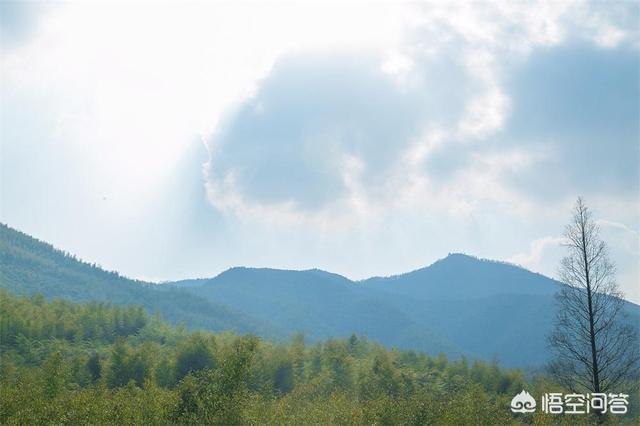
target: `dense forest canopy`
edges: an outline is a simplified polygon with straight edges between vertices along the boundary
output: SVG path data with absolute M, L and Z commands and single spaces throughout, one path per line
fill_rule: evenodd
M 310 345 L 300 333 L 287 344 L 277 344 L 249 336 L 188 331 L 183 327 L 171 327 L 157 316 L 150 316 L 140 306 L 120 307 L 103 303 L 77 304 L 60 300 L 47 301 L 41 296 L 23 297 L 0 289 L 0 422 L 4 424 L 163 424 L 172 423 L 239 424 L 488 424 L 577 422 L 584 425 L 585 418 L 541 414 L 514 415 L 508 410 L 512 396 L 524 389 L 539 393 L 563 389 L 544 377 L 525 377 L 519 369 L 506 370 L 493 363 L 460 359 L 452 362 L 443 355 L 432 357 L 412 351 L 389 350 L 356 334 L 347 339 L 333 339 Z M 611 420 L 634 422 L 634 413 Z

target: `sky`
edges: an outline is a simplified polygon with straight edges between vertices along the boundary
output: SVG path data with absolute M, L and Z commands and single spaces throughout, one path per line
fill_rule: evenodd
M 506 261 L 555 278 L 564 251 L 562 235 L 576 198 L 582 195 L 594 214 L 617 268 L 617 281 L 629 300 L 640 302 L 640 150 L 639 35 L 640 3 L 567 1 L 517 2 L 409 2 L 319 1 L 276 2 L 132 1 L 0 1 L 0 221 L 90 261 L 134 278 L 158 281 L 212 276 L 237 265 L 294 269 L 321 268 L 355 279 L 400 273 L 423 267 L 453 252 Z

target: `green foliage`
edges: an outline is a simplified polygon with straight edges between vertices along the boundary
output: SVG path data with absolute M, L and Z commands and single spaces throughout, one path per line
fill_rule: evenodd
M 199 371 L 194 375 L 189 375 L 178 385 L 179 401 L 173 419 L 179 423 L 198 423 L 227 425 L 243 423 L 243 412 L 250 395 L 248 391 L 247 382 L 252 360 L 254 356 L 258 343 L 257 339 L 252 337 L 243 337 L 234 341 L 230 350 L 223 359 L 219 368 L 214 370 L 208 369 Z
M 243 333 L 259 333 L 263 335 L 278 335 L 275 331 L 247 316 L 217 303 L 205 300 L 186 291 L 167 286 L 162 286 L 126 278 L 115 272 L 103 270 L 99 265 L 83 262 L 74 256 L 0 223 L 0 288 L 22 295 L 39 295 L 39 303 L 55 298 L 78 302 L 102 301 L 85 310 L 83 317 L 79 312 L 62 323 L 51 322 L 49 317 L 45 322 L 52 328 L 35 330 L 42 334 L 33 337 L 53 336 L 57 331 L 56 327 L 62 325 L 67 334 L 55 336 L 61 338 L 95 339 L 110 338 L 134 334 L 145 325 L 141 323 L 143 318 L 149 319 L 144 313 L 160 312 L 167 321 L 175 325 L 183 323 L 190 327 L 217 331 L 232 330 Z M 103 309 L 109 310 L 107 303 L 118 305 L 139 304 L 130 311 L 119 311 L 118 317 L 111 318 L 112 322 L 102 322 Z M 0 339 L 7 337 L 2 334 L 5 326 L 16 328 L 23 324 L 5 324 L 3 315 L 0 320 Z M 95 328 L 97 322 L 108 329 Z M 25 321 L 34 320 L 34 316 L 26 316 Z
M 113 346 L 110 365 L 106 379 L 108 386 L 114 388 L 123 386 L 131 382 L 140 387 L 142 387 L 151 374 L 151 352 L 145 347 L 136 350 L 132 349 L 125 343 L 124 339 L 118 339 Z
M 195 333 L 178 345 L 175 366 L 175 372 L 177 380 L 180 380 L 189 373 L 207 369 L 213 369 L 215 366 L 215 361 L 212 349 L 215 349 L 215 341 L 213 337 L 209 338 L 200 333 Z
M 595 420 L 588 417 L 535 415 L 515 416 L 508 409 L 512 396 L 524 388 L 538 394 L 562 389 L 549 378 L 540 377 L 527 381 L 519 370 L 504 370 L 494 363 L 461 359 L 450 361 L 444 356 L 432 357 L 419 353 L 390 350 L 356 335 L 344 340 L 333 339 L 307 347 L 303 335 L 296 335 L 287 345 L 261 341 L 255 337 L 187 331 L 172 328 L 138 309 L 97 304 L 78 305 L 59 301 L 47 302 L 39 297 L 25 298 L 2 292 L 1 316 L 4 326 L 0 343 L 0 424 L 117 424 L 150 425 L 181 424 L 292 424 L 418 425 L 423 424 L 584 424 Z M 621 418 L 604 418 L 605 423 L 637 423 L 637 413 Z
M 13 298 L 6 290 L 0 289 L 0 341 L 4 344 L 18 344 L 20 339 L 30 339 L 41 340 L 53 338 L 76 342 L 85 340 L 111 342 L 120 337 L 135 335 L 147 324 L 148 317 L 142 308 L 135 306 L 116 308 L 109 304 L 103 303 L 90 303 L 81 305 L 61 300 L 56 300 L 47 304 L 39 294 L 28 298 Z
M 86 365 L 92 381 L 99 380 L 102 376 L 102 366 L 100 357 L 98 353 L 94 351 L 89 357 Z

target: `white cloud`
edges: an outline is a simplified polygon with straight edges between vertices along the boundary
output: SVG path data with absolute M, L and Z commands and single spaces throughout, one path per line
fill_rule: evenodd
M 535 240 L 531 242 L 528 252 L 519 253 L 509 258 L 508 261 L 532 270 L 541 271 L 545 269 L 543 263 L 544 257 L 547 253 L 549 249 L 561 247 L 565 240 L 565 238 L 560 236 L 547 236 Z
M 421 71 L 417 62 L 425 55 L 437 55 L 439 49 L 452 48 L 461 51 L 471 78 L 479 87 L 468 99 L 465 115 L 460 118 L 457 132 L 450 135 L 451 139 L 486 138 L 501 128 L 509 111 L 509 96 L 501 89 L 497 53 L 506 51 L 527 52 L 534 46 L 560 43 L 566 36 L 567 29 L 576 27 L 575 17 L 588 18 L 582 26 L 596 33 L 604 46 L 615 46 L 629 34 L 602 14 L 591 13 L 581 2 L 543 2 L 527 5 L 521 3 L 431 2 L 402 4 L 349 2 L 306 2 L 302 4 L 279 2 L 269 4 L 217 2 L 126 2 L 126 13 L 122 13 L 125 2 L 63 2 L 43 15 L 36 32 L 25 45 L 2 52 L 1 63 L 6 86 L 19 95 L 34 96 L 56 116 L 56 140 L 62 149 L 71 150 L 91 162 L 98 182 L 117 186 L 119 191 L 147 191 L 172 169 L 172 165 L 191 141 L 214 130 L 222 114 L 251 94 L 281 53 L 309 49 L 375 48 L 388 53 L 382 69 L 404 82 L 415 72 Z
M 610 220 L 602 219 L 595 221 L 605 233 L 616 240 L 616 246 L 624 250 L 626 254 L 640 259 L 640 240 L 638 231 L 634 230 L 622 223 Z M 614 231 L 618 231 L 616 236 Z
M 242 102 L 255 97 L 279 58 L 297 53 L 373 51 L 380 55 L 379 67 L 396 86 L 400 94 L 417 93 L 426 98 L 432 93 L 419 91 L 427 77 L 435 91 L 449 69 L 426 72 L 446 60 L 458 66 L 465 81 L 442 92 L 463 97 L 463 107 L 451 113 L 452 117 L 432 119 L 432 115 L 415 124 L 422 132 L 387 144 L 398 144 L 397 149 L 386 151 L 382 162 L 362 149 L 348 149 L 336 142 L 326 160 L 345 193 L 306 211 L 294 197 L 265 203 L 243 190 L 237 170 L 205 180 L 209 202 L 232 220 L 277 238 L 294 231 L 318 239 L 344 232 L 344 243 L 350 243 L 356 229 L 380 243 L 392 226 L 434 229 L 444 222 L 441 238 L 476 219 L 477 212 L 496 212 L 499 221 L 518 223 L 539 207 L 526 193 L 508 185 L 505 176 L 533 169 L 550 154 L 528 147 L 475 150 L 497 140 L 513 112 L 511 95 L 505 87 L 505 70 L 511 63 L 524 62 L 536 49 L 553 47 L 570 41 L 588 41 L 608 50 L 629 42 L 637 48 L 637 21 L 622 7 L 596 7 L 584 1 L 498 2 L 265 2 L 137 1 L 115 2 L 59 2 L 49 8 L 25 44 L 1 51 L 2 95 L 33 100 L 54 123 L 48 143 L 82 164 L 87 191 L 114 192 L 121 201 L 105 213 L 103 203 L 96 208 L 104 220 L 146 220 L 144 206 L 166 185 L 182 155 L 194 140 L 205 140 Z M 428 168 L 444 146 L 470 155 L 460 172 L 440 179 Z M 558 241 L 547 236 L 532 243 L 529 250 L 511 259 L 533 268 L 545 268 L 544 254 Z M 623 201 L 604 196 L 594 202 L 638 216 L 637 200 Z M 421 242 L 411 229 L 403 234 L 410 243 L 398 240 L 396 246 L 419 252 Z M 217 170 L 216 146 L 207 143 L 212 158 L 204 171 Z M 567 204 L 564 199 L 539 214 L 559 215 L 557 206 Z M 136 208 L 140 211 L 123 219 L 117 213 Z M 431 253 L 444 246 L 432 241 Z M 381 113 L 378 119 L 382 124 L 390 118 Z M 627 233 L 629 241 L 637 242 L 637 236 Z M 560 226 L 554 215 L 551 227 Z M 386 167 L 373 167 L 375 160 Z M 452 241 L 465 242 L 465 235 Z
M 636 237 L 638 236 L 638 232 L 625 225 L 621 223 L 609 220 L 603 219 L 601 219 L 596 221 L 597 224 L 603 227 L 609 227 L 622 230 L 626 232 L 629 236 Z
M 637 262 L 640 257 L 640 249 L 638 237 L 638 233 L 624 224 L 614 221 L 603 219 L 597 219 L 596 222 L 602 230 L 601 237 L 609 246 L 611 259 L 617 266 L 617 281 L 619 286 L 628 299 L 636 302 L 640 301 L 640 289 L 637 284 L 640 277 L 640 267 Z M 522 266 L 528 269 L 542 273 L 548 276 L 554 277 L 562 257 L 567 254 L 564 248 L 565 238 L 561 236 L 546 236 L 532 241 L 527 251 L 515 254 L 508 258 L 508 261 Z
M 483 89 L 468 101 L 466 113 L 459 122 L 456 138 L 463 140 L 470 138 L 480 139 L 490 135 L 503 126 L 508 110 L 509 99 L 503 92 L 498 81 L 494 55 L 485 50 L 478 50 L 467 53 L 466 64 L 469 74 L 481 82 Z
M 416 140 L 394 140 L 394 144 L 402 146 L 397 157 L 389 157 L 387 161 L 391 170 L 384 184 L 366 182 L 363 174 L 353 174 L 341 160 L 352 153 L 339 151 L 335 156 L 337 166 L 348 179 L 342 179 L 347 195 L 346 200 L 357 200 L 357 208 L 347 208 L 343 199 L 337 197 L 321 207 L 310 212 L 299 208 L 294 198 L 285 202 L 259 202 L 244 194 L 231 174 L 216 183 L 216 177 L 208 176 L 209 193 L 212 204 L 241 216 L 247 214 L 259 220 L 290 218 L 298 223 L 352 223 L 360 221 L 363 214 L 373 217 L 384 217 L 387 212 L 403 208 L 413 209 L 422 204 L 419 200 L 429 200 L 430 208 L 468 216 L 479 204 L 487 201 L 501 205 L 508 211 L 526 215 L 534 209 L 536 202 L 504 183 L 506 174 L 529 169 L 550 154 L 539 149 L 522 148 L 472 154 L 473 163 L 459 175 L 446 182 L 434 182 L 424 165 L 435 149 L 444 145 L 460 145 L 454 149 L 465 150 L 469 142 L 488 140 L 502 130 L 510 112 L 510 98 L 502 86 L 505 63 L 509 61 L 522 61 L 536 48 L 557 45 L 572 37 L 585 36 L 593 31 L 595 18 L 585 24 L 580 19 L 586 15 L 599 17 L 597 28 L 618 28 L 606 18 L 588 12 L 589 5 L 576 1 L 543 1 L 529 4 L 506 2 L 485 3 L 469 2 L 428 2 L 413 5 L 419 12 L 411 16 L 397 14 L 406 27 L 401 39 L 395 31 L 392 43 L 386 43 L 380 68 L 403 86 L 409 85 L 411 90 L 420 91 L 421 87 L 416 82 L 432 63 L 441 60 L 444 52 L 457 56 L 464 66 L 470 90 L 465 95 L 465 109 L 449 127 L 425 122 L 427 137 Z M 359 169 L 369 169 L 368 158 L 358 157 Z M 216 168 L 214 156 L 208 168 Z
M 92 164 L 95 178 L 101 183 L 117 186 L 122 193 L 132 191 L 137 193 L 148 191 L 169 174 L 182 153 L 194 140 L 211 132 L 222 114 L 251 94 L 260 78 L 266 74 L 277 57 L 284 51 L 342 45 L 392 45 L 400 30 L 397 17 L 403 9 L 386 5 L 363 9 L 355 3 L 326 5 L 316 2 L 301 4 L 281 3 L 205 2 L 153 2 L 137 1 L 120 3 L 96 1 L 59 3 L 42 16 L 38 27 L 26 44 L 2 51 L 0 62 L 5 87 L 19 97 L 35 97 L 40 106 L 47 106 L 47 114 L 56 117 L 56 142 L 61 150 L 71 150 Z

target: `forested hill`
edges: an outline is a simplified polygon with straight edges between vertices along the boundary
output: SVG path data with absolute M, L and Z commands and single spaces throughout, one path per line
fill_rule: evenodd
M 388 346 L 418 350 L 431 354 L 443 352 L 450 356 L 466 355 L 474 358 L 497 359 L 505 366 L 537 367 L 546 362 L 548 354 L 546 341 L 555 313 L 554 293 L 561 287 L 559 282 L 508 263 L 485 260 L 462 254 L 452 254 L 427 267 L 397 276 L 353 282 L 342 276 L 319 270 L 293 271 L 259 268 L 233 268 L 212 279 L 177 283 L 195 294 L 242 311 L 258 319 L 272 322 L 287 332 L 303 331 L 310 339 L 324 339 L 330 337 L 346 337 L 352 332 L 363 334 Z M 638 325 L 640 308 L 628 302 L 624 307 L 632 324 Z
M 231 330 L 241 334 L 249 333 L 266 338 L 280 340 L 302 331 L 310 342 L 332 338 L 346 338 L 353 333 L 364 335 L 389 347 L 419 351 L 433 355 L 443 352 L 451 357 L 467 356 L 474 359 L 497 359 L 502 365 L 510 367 L 538 367 L 546 362 L 548 354 L 546 338 L 550 330 L 555 312 L 554 293 L 558 290 L 560 283 L 513 265 L 480 259 L 460 254 L 452 254 L 425 268 L 397 276 L 355 282 L 339 275 L 319 270 L 294 271 L 260 268 L 232 268 L 211 279 L 186 280 L 160 285 L 131 280 L 83 262 L 7 226 L 0 225 L 0 286 L 18 294 L 41 294 L 48 298 L 57 297 L 75 301 L 107 301 L 117 304 L 139 304 L 149 312 L 160 312 L 163 318 L 174 324 L 184 323 L 190 329 Z M 634 327 L 640 323 L 640 307 L 628 302 L 624 309 Z
M 192 332 L 170 327 L 136 307 L 116 307 L 95 303 L 81 305 L 57 300 L 48 303 L 38 296 L 29 298 L 15 297 L 0 288 L 0 424 L 112 424 L 135 425 L 198 424 L 363 424 L 509 424 L 522 420 L 508 410 L 510 398 L 524 387 L 535 393 L 544 390 L 544 382 L 536 381 L 538 388 L 527 385 L 521 371 L 500 369 L 494 364 L 461 360 L 450 363 L 444 355 L 434 358 L 411 352 L 390 351 L 355 335 L 345 340 L 331 340 L 310 346 L 302 336 L 297 336 L 287 345 L 258 340 L 254 337 Z M 536 413 L 539 421 L 550 420 Z
M 154 284 L 128 279 L 115 272 L 106 271 L 95 265 L 84 262 L 52 246 L 0 223 L 0 287 L 5 288 L 16 294 L 34 295 L 41 294 L 47 298 L 57 297 L 75 301 L 107 301 L 118 305 L 133 304 L 142 306 L 150 313 L 158 312 L 168 321 L 174 324 L 184 324 L 190 328 L 201 328 L 215 331 L 230 330 L 240 333 L 249 333 L 279 336 L 278 331 L 263 321 L 257 322 L 249 316 L 217 303 L 206 300 L 180 289 L 156 290 Z
M 554 315 L 554 295 L 559 283 L 515 266 L 456 254 L 414 272 L 387 278 L 374 278 L 360 282 L 353 282 L 342 276 L 317 270 L 299 271 L 247 268 L 233 268 L 208 281 L 187 282 L 184 288 L 211 301 L 240 310 L 255 318 L 271 322 L 290 333 L 301 330 L 311 339 L 324 339 L 330 337 L 345 337 L 354 332 L 366 335 L 389 346 L 418 350 L 434 355 L 442 351 L 451 356 L 467 355 L 474 358 L 499 359 L 502 364 L 510 366 L 539 366 L 547 360 L 546 338 Z
M 534 273 L 523 268 L 509 263 L 480 259 L 460 253 L 453 253 L 427 267 L 399 275 L 388 277 L 377 277 L 368 279 L 362 282 L 367 287 L 379 289 L 385 292 L 421 299 L 448 300 L 475 299 L 504 294 L 516 294 L 528 296 L 546 296 L 555 294 L 560 283 L 540 274 Z
M 260 268 L 242 268 L 231 269 L 204 283 L 188 286 L 188 290 L 207 299 L 239 309 L 255 318 L 270 321 L 291 334 L 301 330 L 309 340 L 313 341 L 336 337 L 347 337 L 353 333 L 361 334 L 388 346 L 418 350 L 435 355 L 443 352 L 455 357 L 464 353 L 444 336 L 435 331 L 430 323 L 417 321 L 411 312 L 407 312 L 402 305 L 393 305 L 384 294 L 364 287 L 342 276 L 319 270 L 296 271 Z

